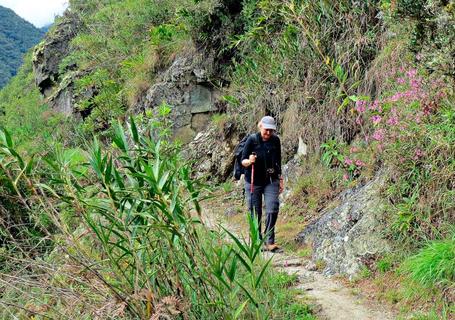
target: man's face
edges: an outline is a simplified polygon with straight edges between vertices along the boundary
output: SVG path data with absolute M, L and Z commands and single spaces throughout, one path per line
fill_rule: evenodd
M 274 130 L 272 129 L 266 129 L 261 126 L 260 132 L 261 134 L 262 139 L 265 141 L 269 140 L 273 134 L 274 132 Z

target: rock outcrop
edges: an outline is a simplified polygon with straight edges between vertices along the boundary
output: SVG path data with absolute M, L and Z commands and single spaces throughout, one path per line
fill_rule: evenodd
M 57 23 L 54 29 L 49 32 L 41 43 L 35 47 L 33 58 L 33 66 L 35 77 L 35 81 L 41 93 L 46 97 L 50 96 L 55 86 L 60 81 L 59 66 L 63 58 L 67 56 L 69 52 L 69 46 L 70 42 L 75 36 L 80 26 L 80 22 L 76 15 L 72 14 L 70 11 L 66 11 L 64 15 Z
M 197 134 L 193 141 L 189 144 L 185 150 L 185 154 L 188 159 L 197 159 L 195 162 L 193 168 L 197 178 L 201 177 L 212 178 L 209 180 L 225 181 L 232 173 L 234 161 L 234 149 L 239 141 L 239 137 L 235 130 L 233 123 L 227 122 L 224 126 L 222 130 L 213 126 L 210 126 L 205 130 Z
M 48 105 L 54 110 L 62 113 L 69 116 L 75 114 L 75 108 L 76 98 L 74 94 L 74 82 L 78 77 L 80 73 L 77 71 L 68 71 L 62 78 L 60 82 L 52 91 L 52 93 L 48 96 L 47 101 Z
M 345 191 L 339 197 L 341 205 L 324 213 L 320 218 L 307 226 L 304 231 L 299 234 L 296 239 L 301 244 L 311 245 L 313 250 L 313 260 L 324 266 L 324 273 L 329 275 L 340 274 L 353 278 L 369 260 L 380 254 L 388 251 L 390 247 L 383 234 L 385 224 L 380 222 L 381 215 L 384 211 L 384 201 L 380 195 L 381 190 L 385 183 L 385 176 L 380 171 L 373 180 L 361 187 Z
M 190 53 L 186 56 L 176 58 L 172 65 L 158 78 L 156 83 L 150 87 L 142 101 L 138 103 L 135 108 L 135 112 L 142 112 L 147 109 L 155 110 L 164 102 L 172 107 L 171 116 L 175 137 L 184 143 L 188 143 L 195 137 L 198 132 L 202 132 L 207 126 L 210 121 L 210 117 L 212 113 L 218 111 L 222 103 L 220 100 L 220 92 L 213 85 L 210 81 L 210 77 L 213 66 L 213 60 L 208 59 L 201 54 L 194 53 Z

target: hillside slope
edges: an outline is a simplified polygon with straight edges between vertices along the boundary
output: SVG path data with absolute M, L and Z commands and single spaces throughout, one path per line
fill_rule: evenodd
M 313 259 L 311 264 L 325 275 L 341 276 L 357 290 L 370 287 L 376 300 L 394 306 L 405 319 L 450 319 L 455 311 L 455 121 L 454 86 L 455 2 L 443 0 L 300 1 L 288 0 L 157 0 L 71 0 L 69 9 L 26 59 L 18 74 L 0 93 L 0 214 L 5 219 L 0 228 L 0 261 L 5 261 L 4 274 L 15 273 L 14 283 L 3 282 L 0 291 L 9 301 L 0 311 L 5 313 L 41 311 L 49 317 L 83 315 L 87 317 L 157 317 L 169 301 L 184 318 L 238 318 L 253 319 L 312 318 L 306 305 L 287 290 L 293 281 L 281 275 L 273 275 L 260 258 L 255 224 L 250 220 L 250 242 L 223 243 L 223 234 L 200 231 L 198 201 L 206 190 L 199 177 L 227 194 L 223 199 L 212 194 L 233 222 L 242 219 L 241 187 L 230 180 L 234 147 L 245 134 L 257 130 L 257 121 L 264 115 L 275 116 L 281 141 L 286 185 L 277 226 L 277 239 L 287 252 Z M 28 291 L 30 274 L 39 279 Z M 32 301 L 25 310 L 17 310 L 24 300 Z M 19 252 L 23 258 L 17 264 L 9 263 Z M 56 301 L 54 308 L 46 301 Z
M 23 55 L 32 47 L 38 43 L 43 36 L 44 32 L 23 19 L 16 14 L 10 9 L 0 6 L 0 88 L 4 86 L 11 77 L 15 75 L 22 62 Z

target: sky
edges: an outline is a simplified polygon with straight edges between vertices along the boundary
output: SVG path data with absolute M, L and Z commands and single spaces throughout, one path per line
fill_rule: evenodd
M 0 5 L 11 9 L 18 15 L 24 19 L 30 22 L 39 28 L 49 24 L 53 22 L 56 15 L 61 15 L 66 8 L 68 4 L 68 0 L 43 0 L 39 1 L 35 0 L 0 0 Z

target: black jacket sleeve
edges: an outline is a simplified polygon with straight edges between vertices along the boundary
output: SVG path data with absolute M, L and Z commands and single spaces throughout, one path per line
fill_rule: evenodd
M 247 140 L 245 144 L 245 146 L 242 153 L 242 161 L 246 159 L 249 159 L 249 157 L 253 151 L 254 143 L 253 139 L 254 139 L 253 135 L 250 135 Z
M 281 143 L 279 137 L 277 137 L 277 166 L 278 174 L 280 175 L 282 174 L 282 170 L 281 153 Z

